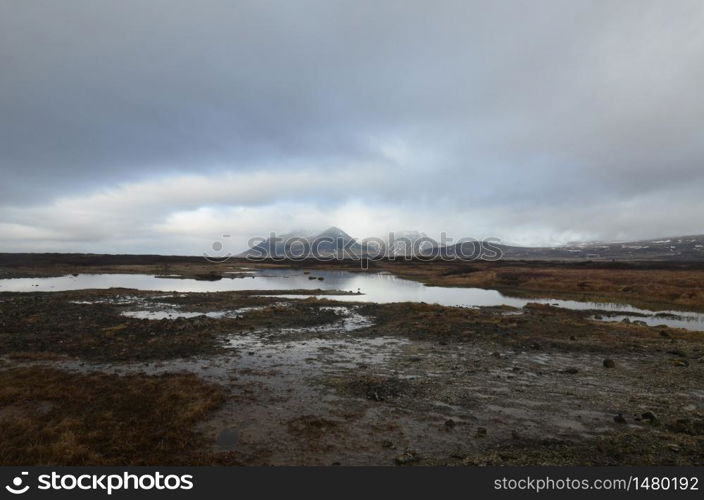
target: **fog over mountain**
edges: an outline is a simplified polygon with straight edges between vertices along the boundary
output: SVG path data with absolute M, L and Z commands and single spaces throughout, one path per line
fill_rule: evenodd
M 442 231 L 454 237 L 497 237 L 522 245 L 548 245 L 587 240 L 626 241 L 702 233 L 704 178 L 704 98 L 704 3 L 698 0 L 658 1 L 395 1 L 125 0 L 118 2 L 31 0 L 0 3 L 0 251 L 63 251 L 200 254 L 225 235 L 234 252 L 246 248 L 249 238 L 297 228 L 341 227 L 352 236 L 384 235 L 399 228 L 413 228 L 437 239 Z
M 660 238 L 629 242 L 581 242 L 547 247 L 533 246 L 528 247 L 496 241 L 491 238 L 484 240 L 468 240 L 458 242 L 435 240 L 418 231 L 394 231 L 383 237 L 354 238 L 340 228 L 331 227 L 317 234 L 294 232 L 281 235 L 273 233 L 267 238 L 259 238 L 250 243 L 250 247 L 234 256 L 252 260 L 321 258 L 354 259 L 364 256 L 371 259 L 386 258 L 456 259 L 473 261 L 478 260 L 527 260 L 594 261 L 642 261 L 646 260 L 673 261 L 704 261 L 704 235 L 692 235 L 670 238 Z M 221 252 L 208 252 L 209 257 L 217 258 L 225 255 Z

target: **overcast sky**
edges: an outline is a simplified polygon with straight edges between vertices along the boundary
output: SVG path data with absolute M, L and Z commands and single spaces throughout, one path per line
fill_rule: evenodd
M 0 251 L 74 251 L 200 254 L 225 232 L 238 252 L 251 236 L 302 228 L 340 227 L 357 237 L 413 228 L 434 236 L 443 230 L 457 237 L 494 237 L 525 244 L 555 244 L 577 240 L 617 240 L 704 233 L 704 4 L 701 0 L 633 1 L 557 1 L 226 0 L 0 0 Z

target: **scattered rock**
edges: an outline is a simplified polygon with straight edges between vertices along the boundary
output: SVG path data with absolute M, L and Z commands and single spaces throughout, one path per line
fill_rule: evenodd
M 487 429 L 484 427 L 478 427 L 476 431 L 476 437 L 485 437 L 487 434 Z
M 366 398 L 375 401 L 384 401 L 404 395 L 412 395 L 415 393 L 413 385 L 410 381 L 403 379 L 392 377 L 388 377 L 360 376 L 347 381 L 347 388 L 354 394 L 366 396 Z
M 395 463 L 398 465 L 407 465 L 419 461 L 419 458 L 414 450 L 406 450 L 403 454 L 399 455 L 395 458 Z
M 678 452 L 682 449 L 677 445 L 675 444 L 668 444 L 667 446 L 669 450 L 670 450 L 674 452 Z
M 654 424 L 658 423 L 658 419 L 656 415 L 651 411 L 647 411 L 643 413 L 642 412 L 641 417 L 642 419 Z
M 381 442 L 382 449 L 383 448 L 391 449 L 395 448 L 392 442 L 388 440 L 385 440 Z
M 603 360 L 603 367 L 608 368 L 615 368 L 615 364 L 614 360 L 608 358 Z
M 658 333 L 660 333 L 660 336 L 668 338 L 670 337 L 670 335 L 667 331 L 663 330 L 662 330 Z
M 451 429 L 455 427 L 456 426 L 456 422 L 452 419 L 449 419 L 444 422 L 444 426 L 448 429 Z
M 613 420 L 617 423 L 620 424 L 626 424 L 627 422 L 624 416 L 620 413 L 619 414 L 615 416 Z
M 569 367 L 564 370 L 563 369 L 563 373 L 570 374 L 577 374 L 579 371 L 579 369 L 575 367 Z
M 689 362 L 686 360 L 675 360 L 673 364 L 678 367 L 687 367 L 689 366 Z

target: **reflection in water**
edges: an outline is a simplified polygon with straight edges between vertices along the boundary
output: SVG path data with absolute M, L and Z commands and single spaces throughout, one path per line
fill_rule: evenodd
M 704 314 L 671 312 L 674 316 L 655 316 L 652 312 L 621 304 L 550 299 L 529 299 L 508 297 L 497 291 L 475 288 L 431 287 L 418 282 L 402 279 L 387 273 L 359 273 L 344 271 L 311 271 L 306 275 L 303 270 L 280 269 L 256 270 L 256 278 L 227 278 L 217 281 L 202 281 L 169 277 L 159 278 L 150 275 L 128 274 L 85 274 L 48 278 L 20 278 L 0 280 L 0 291 L 60 291 L 86 289 L 104 289 L 116 287 L 158 291 L 183 292 L 206 292 L 252 290 L 279 290 L 283 292 L 296 289 L 317 290 L 337 290 L 356 293 L 353 295 L 338 295 L 334 299 L 345 301 L 386 303 L 393 302 L 419 302 L 434 303 L 447 306 L 487 306 L 506 305 L 520 308 L 530 302 L 545 303 L 571 309 L 594 309 L 614 312 L 644 314 L 649 317 L 630 317 L 645 321 L 649 324 L 704 330 Z M 302 298 L 306 295 L 293 296 L 289 298 Z

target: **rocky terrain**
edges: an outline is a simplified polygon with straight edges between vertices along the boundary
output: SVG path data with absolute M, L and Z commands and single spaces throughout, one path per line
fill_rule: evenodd
M 592 319 L 593 311 L 573 311 L 537 304 L 522 308 L 450 308 L 425 304 L 371 304 L 337 303 L 323 297 L 301 300 L 238 292 L 208 293 L 159 293 L 114 289 L 70 292 L 0 294 L 0 430 L 0 458 L 3 464 L 196 464 L 275 465 L 686 464 L 704 464 L 704 337 L 698 332 L 632 323 L 607 323 Z

